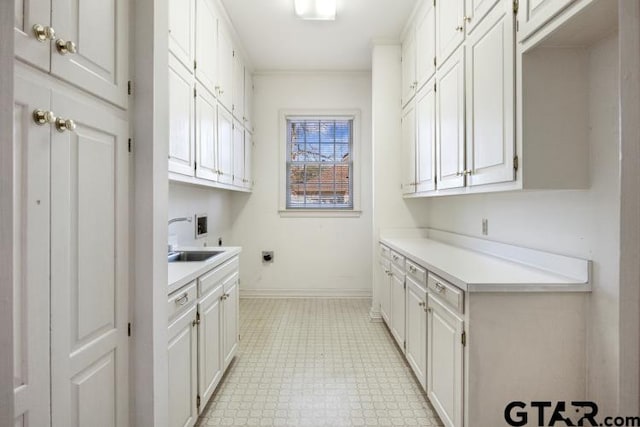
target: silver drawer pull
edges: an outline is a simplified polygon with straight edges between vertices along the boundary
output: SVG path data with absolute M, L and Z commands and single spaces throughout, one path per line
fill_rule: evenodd
M 415 273 L 417 272 L 417 270 L 414 266 L 410 265 L 409 268 L 410 272 Z
M 182 296 L 179 297 L 174 300 L 177 305 L 184 306 L 188 301 L 189 300 L 188 293 L 185 292 Z
M 435 285 L 437 292 L 442 293 L 444 293 L 446 291 L 446 287 L 437 282 L 436 281 Z

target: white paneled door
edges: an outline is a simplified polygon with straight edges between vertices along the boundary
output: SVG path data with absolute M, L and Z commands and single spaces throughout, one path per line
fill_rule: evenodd
M 201 398 L 202 405 L 198 408 L 200 412 L 202 411 L 215 390 L 222 376 L 223 371 L 222 350 L 222 337 L 223 333 L 222 328 L 222 304 L 223 286 L 221 284 L 198 303 L 198 311 L 200 315 L 200 321 L 198 327 L 198 355 L 199 374 L 198 385 L 198 394 Z
M 195 154 L 193 141 L 194 137 L 194 121 L 195 117 L 194 110 L 195 105 L 194 98 L 194 78 L 189 72 L 174 56 L 169 54 L 169 141 L 168 168 L 169 172 L 174 172 L 193 177 L 194 171 Z
M 253 136 L 249 131 L 245 130 L 244 133 L 244 173 L 243 186 L 246 188 L 251 189 L 253 186 L 252 162 L 253 154 Z
M 217 138 L 217 123 L 216 110 L 217 106 L 214 97 L 202 85 L 198 84 L 195 109 L 196 109 L 196 164 L 195 173 L 196 177 L 214 181 L 218 179 L 217 166 L 216 144 Z
M 239 276 L 237 272 L 224 282 L 223 316 L 224 318 L 224 332 L 223 337 L 224 341 L 223 352 L 223 356 L 224 370 L 228 367 L 236 353 L 239 339 L 238 337 L 239 331 L 239 290 L 238 286 L 239 280 Z
M 435 59 L 436 61 L 435 18 L 435 9 L 431 2 L 427 2 L 426 9 L 417 19 L 415 32 L 416 42 L 416 75 L 417 85 L 416 89 L 420 90 L 433 75 L 436 68 Z
M 51 37 L 53 36 L 55 41 L 55 35 L 50 31 L 51 7 L 51 0 L 15 0 L 14 33 L 14 48 L 16 57 L 37 67 L 45 71 L 49 71 L 50 65 L 50 51 L 52 42 Z M 39 29 L 39 35 L 33 30 L 36 25 Z
M 412 102 L 404 108 L 402 119 L 402 138 L 401 153 L 404 166 L 401 177 L 402 194 L 410 194 L 415 192 L 416 188 L 416 170 L 415 166 L 416 156 L 416 114 L 415 103 Z
M 17 426 L 50 426 L 49 395 L 50 374 L 49 367 L 49 273 L 50 197 L 49 178 L 51 123 L 37 124 L 34 120 L 34 111 L 49 112 L 51 103 L 51 91 L 33 79 L 27 79 L 16 72 L 14 104 L 14 192 L 14 271 L 13 294 L 14 381 L 15 399 L 14 413 Z
M 233 117 L 218 103 L 217 110 L 217 123 L 218 137 L 217 141 L 218 167 L 218 181 L 224 183 L 229 184 L 233 183 Z
M 244 130 L 238 121 L 234 121 L 233 128 L 233 184 L 240 187 L 244 187 L 245 163 L 245 151 Z
M 416 183 L 415 192 L 431 191 L 436 188 L 435 176 L 436 132 L 435 87 L 431 81 L 418 93 L 416 100 L 416 138 L 416 154 L 415 169 Z
M 427 315 L 426 304 L 427 290 L 412 280 L 410 276 L 407 276 L 406 303 L 406 324 L 407 328 L 406 339 L 406 356 L 409 363 L 422 387 L 426 390 L 426 381 L 427 321 Z
M 52 131 L 51 154 L 51 337 L 52 427 L 110 426 L 127 426 L 129 417 L 128 348 L 128 310 L 129 244 L 128 175 L 129 167 L 127 147 L 128 137 L 128 124 L 125 116 L 88 97 L 55 94 L 51 107 L 61 121 L 57 126 L 64 131 Z M 70 126 L 69 119 L 75 121 L 76 131 L 63 130 Z
M 196 8 L 197 12 L 196 17 L 196 58 L 197 64 L 195 72 L 196 77 L 208 90 L 213 91 L 216 85 L 218 64 L 217 59 L 218 55 L 217 50 L 217 32 L 218 20 L 214 4 L 214 0 L 197 0 Z
M 436 54 L 438 67 L 442 67 L 447 60 L 455 51 L 460 44 L 464 41 L 465 33 L 464 29 L 465 25 L 465 0 L 447 0 L 443 1 L 438 1 L 436 7 Z
M 504 4 L 508 4 L 511 9 L 512 5 L 512 0 L 466 0 L 466 10 L 467 14 L 466 25 L 466 33 L 470 34 L 499 1 Z
M 196 46 L 195 45 L 195 0 L 168 0 L 169 12 L 168 33 L 169 41 L 168 39 L 169 49 L 183 65 L 190 70 L 193 70 Z
M 404 349 L 405 331 L 405 296 L 404 281 L 403 277 L 400 277 L 393 273 L 391 280 L 391 331 L 397 342 L 400 347 Z
M 168 326 L 168 380 L 169 388 L 168 392 L 169 400 L 168 414 L 169 418 L 168 427 L 190 427 L 196 424 L 198 413 L 196 402 L 198 378 L 197 379 L 198 345 L 196 322 L 196 307 L 194 306 Z

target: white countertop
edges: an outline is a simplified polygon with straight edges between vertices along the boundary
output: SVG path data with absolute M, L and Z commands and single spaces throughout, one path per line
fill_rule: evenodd
M 591 284 L 583 280 L 566 276 L 550 271 L 469 249 L 460 247 L 423 237 L 413 238 L 404 238 L 382 237 L 380 242 L 428 270 L 467 292 L 591 292 Z
M 175 251 L 223 251 L 222 254 L 213 257 L 205 261 L 200 261 L 178 262 L 168 263 L 168 294 L 177 291 L 183 286 L 194 280 L 198 277 L 228 260 L 241 252 L 241 247 L 217 247 L 180 247 Z

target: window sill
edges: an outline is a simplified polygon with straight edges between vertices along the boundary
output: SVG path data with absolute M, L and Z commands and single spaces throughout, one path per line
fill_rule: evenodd
M 285 218 L 350 218 L 361 217 L 362 211 L 358 210 L 343 210 L 321 209 L 307 209 L 303 210 L 279 210 L 280 217 Z

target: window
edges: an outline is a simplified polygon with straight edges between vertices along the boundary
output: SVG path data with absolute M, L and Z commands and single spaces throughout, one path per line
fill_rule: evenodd
M 286 116 L 286 209 L 293 210 L 313 209 L 314 210 L 354 210 L 354 165 L 353 161 L 354 133 L 354 116 L 330 117 L 322 117 Z

